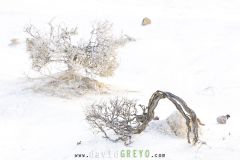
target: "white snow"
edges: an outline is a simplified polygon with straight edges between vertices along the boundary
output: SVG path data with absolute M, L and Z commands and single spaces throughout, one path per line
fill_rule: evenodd
M 100 157 L 91 159 L 113 159 L 117 153 L 120 160 L 120 150 L 146 150 L 150 150 L 151 155 L 156 153 L 165 154 L 166 158 L 155 158 L 170 160 L 176 159 L 183 160 L 195 159 L 200 160 L 213 159 L 224 160 L 228 159 L 238 160 L 240 151 L 240 131 L 239 126 L 240 118 L 238 97 L 240 89 L 240 65 L 239 61 L 240 55 L 240 0 L 203 0 L 199 1 L 193 0 L 144 0 L 70 0 L 66 1 L 54 0 L 50 1 L 44 0 L 10 0 L 6 1 L 0 0 L 0 139 L 0 160 L 62 160 L 83 159 L 85 158 L 74 158 L 74 154 L 86 154 Z M 79 26 L 79 34 L 86 37 L 94 21 L 107 20 L 113 23 L 116 34 L 123 33 L 135 38 L 137 42 L 131 42 L 119 50 L 119 67 L 113 77 L 104 79 L 105 83 L 111 84 L 116 91 L 109 95 L 90 94 L 70 99 L 66 99 L 33 92 L 30 88 L 33 83 L 25 76 L 32 74 L 30 60 L 25 50 L 25 40 L 26 36 L 23 31 L 25 26 L 30 23 L 40 27 L 43 26 L 53 18 L 59 22 L 64 22 L 68 25 Z M 85 120 L 84 112 L 86 107 L 93 102 L 113 96 L 123 96 L 138 99 L 139 103 L 146 104 L 152 93 L 157 89 L 171 92 L 183 98 L 191 108 L 195 111 L 202 122 L 207 125 L 203 128 L 203 135 L 199 138 L 208 144 L 194 146 L 187 144 L 188 140 L 160 134 L 156 129 L 150 128 L 141 134 L 134 137 L 134 143 L 127 147 L 121 143 L 113 143 L 103 139 L 101 134 L 94 132 Z M 156 110 L 156 115 L 163 119 L 169 116 L 176 108 L 167 100 L 161 100 Z M 216 125 L 216 116 L 230 114 L 230 118 L 226 125 Z M 141 27 L 141 20 L 147 16 L 152 20 L 152 25 Z M 18 38 L 22 44 L 13 47 L 8 45 L 13 38 Z M 107 158 L 109 150 L 112 158 Z M 132 157 L 124 159 L 141 159 Z

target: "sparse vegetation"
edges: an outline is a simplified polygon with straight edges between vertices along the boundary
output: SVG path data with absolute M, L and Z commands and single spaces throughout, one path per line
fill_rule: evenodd
M 136 101 L 134 100 L 130 100 L 125 98 L 119 99 L 120 98 L 116 98 L 111 100 L 107 103 L 105 102 L 101 104 L 93 104 L 88 110 L 86 114 L 86 119 L 91 125 L 91 126 L 104 134 L 104 138 L 106 138 L 114 142 L 116 142 L 120 140 L 127 144 L 131 143 L 131 138 L 134 133 L 134 132 L 138 127 L 141 123 L 136 120 L 137 108 Z
M 93 128 L 104 134 L 104 137 L 114 142 L 121 140 L 127 145 L 131 143 L 132 136 L 135 134 L 139 134 L 146 129 L 150 121 L 154 120 L 154 111 L 157 106 L 160 99 L 168 98 L 175 106 L 185 121 L 185 123 L 178 125 L 176 122 L 169 119 L 170 127 L 180 127 L 179 129 L 171 128 L 171 132 L 181 132 L 185 131 L 185 134 L 189 143 L 191 143 L 190 136 L 190 132 L 193 136 L 193 144 L 195 144 L 199 141 L 198 132 L 199 127 L 197 117 L 194 111 L 188 107 L 186 103 L 180 98 L 169 92 L 155 91 L 149 100 L 148 106 L 141 105 L 137 105 L 134 100 L 124 99 L 114 99 L 109 101 L 109 103 L 93 104 L 90 108 L 86 113 L 86 120 L 91 124 Z M 182 125 L 186 126 L 186 130 Z
M 103 77 L 112 76 L 115 70 L 118 66 L 116 49 L 128 42 L 134 40 L 127 36 L 122 36 L 118 38 L 114 38 L 112 31 L 112 25 L 108 21 L 100 22 L 95 24 L 92 29 L 90 33 L 90 39 L 86 40 L 87 41 L 82 40 L 81 42 L 74 42 L 73 37 L 78 35 L 78 27 L 70 28 L 60 24 L 56 25 L 55 26 L 52 22 L 48 23 L 48 27 L 46 31 L 42 31 L 38 29 L 32 25 L 27 26 L 25 30 L 29 37 L 26 39 L 27 50 L 30 54 L 30 57 L 32 61 L 32 68 L 36 71 L 41 72 L 42 70 L 47 68 L 50 73 L 51 79 L 51 84 L 59 84 L 56 86 L 61 87 L 63 83 L 65 86 L 69 84 L 69 88 L 80 89 L 81 91 L 81 84 L 86 81 L 82 81 L 84 78 L 89 80 L 85 86 L 89 87 L 88 89 L 94 88 L 99 83 L 92 77 Z M 66 69 L 60 73 L 56 74 L 52 74 L 51 69 L 47 67 L 52 64 L 56 64 L 56 66 L 60 64 L 64 65 Z M 93 87 L 88 85 L 93 84 Z

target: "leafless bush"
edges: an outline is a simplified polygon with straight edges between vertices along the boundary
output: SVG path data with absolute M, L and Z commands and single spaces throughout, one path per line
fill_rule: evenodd
M 125 142 L 125 144 L 127 144 L 131 143 L 131 139 L 132 135 L 136 133 L 136 131 L 141 123 L 141 117 L 137 115 L 139 107 L 143 109 L 142 112 L 145 112 L 146 107 L 145 109 L 142 105 L 141 107 L 136 105 L 136 101 L 123 98 L 121 99 L 117 98 L 109 101 L 109 103 L 103 102 L 105 103 L 99 104 L 93 104 L 88 110 L 86 114 L 86 119 L 92 126 L 94 128 L 103 133 L 105 138 L 106 138 L 114 142 L 116 142 L 120 140 Z
M 117 67 L 118 66 L 116 49 L 123 45 L 127 42 L 129 38 L 125 37 L 114 38 L 112 31 L 112 26 L 113 25 L 106 21 L 105 22 L 101 22 L 94 24 L 92 30 L 90 33 L 90 37 L 87 41 L 82 40 L 81 42 L 74 42 L 73 37 L 77 35 L 77 27 L 69 28 L 60 24 L 54 26 L 52 22 L 48 23 L 48 29 L 44 32 L 32 25 L 27 26 L 25 30 L 29 37 L 26 39 L 27 50 L 30 54 L 30 57 L 32 61 L 32 68 L 37 71 L 41 72 L 45 68 L 46 68 L 51 64 L 64 64 L 66 67 L 62 74 L 53 75 L 52 76 L 59 81 L 66 75 L 73 75 L 71 79 L 68 79 L 75 81 L 83 78 L 75 78 L 81 76 L 90 78 L 98 76 L 104 77 L 112 75 Z
M 32 25 L 26 27 L 26 31 L 30 37 L 27 40 L 27 49 L 30 53 L 32 61 L 33 69 L 39 71 L 48 64 L 54 62 L 63 63 L 67 65 L 67 70 L 75 71 L 75 72 L 81 69 L 85 69 L 86 72 L 102 76 L 110 76 L 117 67 L 116 54 L 115 50 L 117 45 L 115 43 L 117 40 L 114 39 L 112 33 L 112 25 L 107 22 L 99 23 L 94 25 L 91 33 L 91 38 L 87 42 L 83 42 L 77 45 L 73 44 L 72 37 L 77 34 L 77 27 L 73 28 L 63 27 L 65 26 L 59 25 L 55 26 L 51 23 L 49 23 L 49 30 L 45 33 L 41 33 L 41 31 Z

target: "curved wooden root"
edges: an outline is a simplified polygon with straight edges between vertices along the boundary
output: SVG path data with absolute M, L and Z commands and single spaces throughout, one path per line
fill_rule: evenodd
M 154 111 L 157 106 L 160 99 L 162 99 L 166 98 L 170 100 L 185 119 L 186 120 L 186 124 L 188 129 L 187 134 L 188 143 L 191 143 L 190 136 L 191 130 L 194 136 L 193 139 L 193 143 L 194 145 L 197 141 L 198 143 L 198 119 L 195 112 L 190 108 L 187 105 L 184 100 L 177 96 L 169 92 L 165 92 L 157 90 L 158 91 L 154 92 L 149 101 L 148 106 L 147 105 L 148 110 L 142 123 L 134 133 L 137 134 L 141 133 L 146 128 L 148 124 L 154 117 Z

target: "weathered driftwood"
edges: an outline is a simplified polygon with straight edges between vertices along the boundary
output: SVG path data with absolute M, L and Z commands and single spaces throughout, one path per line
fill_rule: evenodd
M 186 120 L 186 124 L 188 129 L 187 135 L 188 143 L 191 143 L 190 139 L 191 125 L 192 127 L 192 131 L 194 135 L 193 141 L 194 145 L 198 140 L 198 119 L 195 113 L 192 109 L 188 107 L 184 100 L 177 96 L 169 92 L 165 92 L 157 90 L 158 91 L 154 92 L 149 101 L 148 107 L 148 111 L 146 115 L 144 116 L 146 117 L 144 122 L 140 125 L 138 129 L 135 133 L 141 133 L 146 128 L 148 124 L 154 117 L 154 111 L 157 106 L 160 99 L 168 98 L 176 107 L 177 109 L 182 115 Z
M 104 133 L 105 137 L 110 140 L 115 142 L 121 140 L 127 144 L 131 143 L 131 138 L 133 134 L 139 134 L 146 129 L 149 123 L 154 117 L 154 111 L 157 106 L 160 99 L 167 98 L 175 105 L 177 109 L 186 120 L 186 125 L 188 129 L 187 134 L 188 143 L 191 143 L 190 138 L 190 134 L 192 130 L 193 136 L 193 145 L 198 141 L 198 126 L 199 120 L 195 113 L 192 109 L 188 107 L 184 100 L 177 96 L 169 92 L 165 92 L 157 90 L 151 97 L 147 106 L 139 105 L 142 110 L 142 114 L 138 115 L 137 105 L 132 101 L 126 100 L 119 101 L 118 99 L 114 101 L 110 101 L 110 106 L 105 103 L 101 105 L 93 105 L 87 114 L 87 120 L 91 123 L 93 127 L 99 130 Z M 118 137 L 114 139 L 109 136 L 107 132 L 108 130 L 112 130 Z

